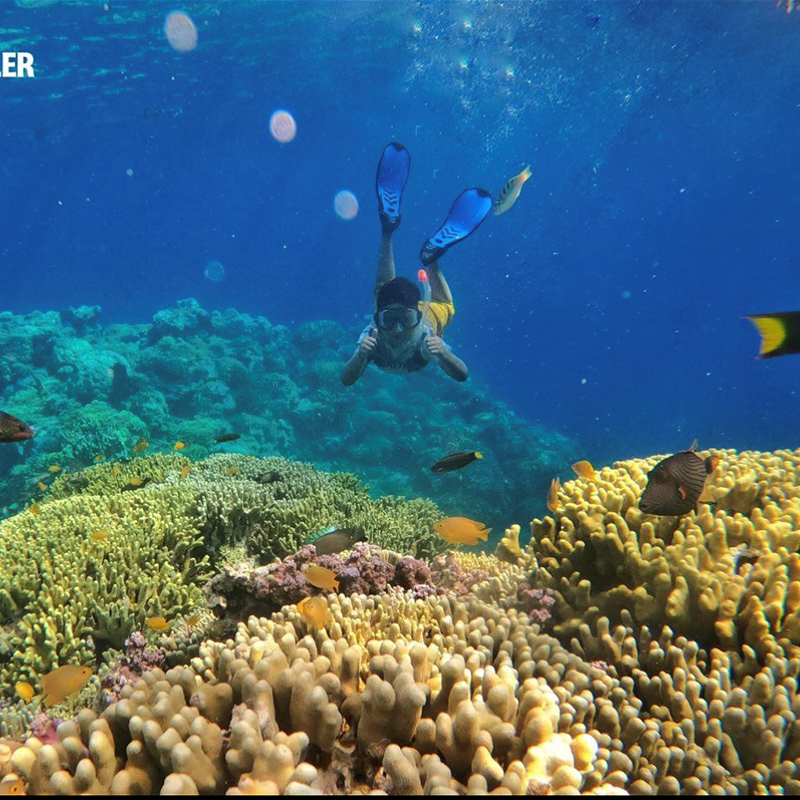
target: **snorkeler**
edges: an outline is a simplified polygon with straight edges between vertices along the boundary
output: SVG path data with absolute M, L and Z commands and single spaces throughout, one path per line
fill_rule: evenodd
M 347 386 L 354 385 L 371 361 L 383 371 L 398 374 L 418 371 L 434 360 L 446 374 L 457 381 L 467 381 L 468 369 L 443 341 L 442 336 L 455 311 L 452 295 L 437 261 L 452 246 L 474 232 L 492 208 L 492 199 L 488 192 L 480 188 L 467 189 L 455 200 L 445 221 L 438 231 L 423 244 L 420 255 L 425 270 L 419 270 L 425 291 L 424 301 L 417 285 L 406 277 L 396 277 L 391 237 L 401 221 L 400 209 L 401 197 L 410 171 L 410 155 L 403 145 L 392 143 L 385 148 L 378 166 L 376 181 L 382 236 L 375 287 L 376 306 L 375 315 L 360 335 L 355 352 L 342 369 L 341 380 Z

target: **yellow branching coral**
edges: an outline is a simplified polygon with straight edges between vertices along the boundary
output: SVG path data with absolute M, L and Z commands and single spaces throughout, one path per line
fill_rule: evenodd
M 675 630 L 708 643 L 734 649 L 745 642 L 763 656 L 787 646 L 791 653 L 800 654 L 800 492 L 800 451 L 780 451 L 773 453 L 713 451 L 721 460 L 718 468 L 709 479 L 698 511 L 680 518 L 647 516 L 636 507 L 648 472 L 661 457 L 617 463 L 598 472 L 597 482 L 567 481 L 562 490 L 566 500 L 558 519 L 533 520 L 530 549 L 540 565 L 542 580 L 561 593 L 575 613 L 574 619 L 564 621 L 559 630 L 568 636 L 586 615 L 606 614 L 618 620 L 621 609 L 630 609 L 636 622 L 669 623 Z

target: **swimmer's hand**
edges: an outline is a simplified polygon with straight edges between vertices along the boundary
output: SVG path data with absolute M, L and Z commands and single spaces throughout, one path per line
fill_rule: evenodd
M 426 338 L 426 342 L 429 353 L 438 359 L 443 355 L 444 355 L 447 349 L 445 343 L 441 337 L 434 335 L 430 335 Z
M 373 328 L 370 332 L 369 336 L 365 337 L 361 343 L 358 350 L 358 357 L 365 362 L 369 360 L 377 344 L 377 329 Z

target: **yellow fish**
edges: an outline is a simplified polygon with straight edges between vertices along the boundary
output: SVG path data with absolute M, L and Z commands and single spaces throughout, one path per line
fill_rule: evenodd
M 558 492 L 561 491 L 560 479 L 556 478 L 552 479 L 550 488 L 548 492 L 547 501 L 547 507 L 552 513 L 556 513 L 559 506 L 558 497 Z
M 139 441 L 133 448 L 133 452 L 137 454 L 146 450 L 149 446 L 149 442 L 142 436 Z
M 201 619 L 201 614 L 195 614 L 185 620 L 185 624 L 190 628 L 194 627 Z
M 336 579 L 336 573 L 329 569 L 324 568 L 317 565 L 312 565 L 305 570 L 306 577 L 313 586 L 330 592 L 338 589 L 340 583 Z
M 109 532 L 106 530 L 97 530 L 90 535 L 91 541 L 96 542 L 101 542 L 107 540 L 109 537 Z
M 0 782 L 0 796 L 6 795 L 15 796 L 25 796 L 26 794 L 24 781 L 18 779 L 18 780 Z
M 237 467 L 233 466 L 227 470 L 227 474 L 230 476 L 234 476 L 234 475 L 238 474 L 239 470 Z
M 121 469 L 118 465 L 114 465 L 112 469 L 112 473 L 114 477 L 118 477 L 121 473 Z
M 29 703 L 32 699 L 35 692 L 34 688 L 30 683 L 24 682 L 19 682 L 14 686 L 18 695 L 25 703 Z
M 28 510 L 31 514 L 35 516 L 39 514 L 41 507 L 39 503 L 34 503 L 34 504 L 30 506 Z
M 486 541 L 492 529 L 486 527 L 483 523 L 462 517 L 448 517 L 434 524 L 434 529 L 443 540 L 456 544 L 476 545 L 479 540 Z
M 38 488 L 42 491 L 45 491 L 47 488 L 46 484 L 45 484 L 41 481 L 40 480 L 37 484 Z
M 181 441 L 177 441 L 173 446 L 173 450 L 177 450 L 175 451 L 181 450 L 185 448 L 185 443 Z
M 76 694 L 82 690 L 92 676 L 92 671 L 89 667 L 74 665 L 65 665 L 54 670 L 41 678 L 45 705 L 49 706 L 60 703 L 66 698 Z
M 103 461 L 104 459 L 104 455 L 102 454 L 97 454 L 94 458 L 94 463 L 99 463 Z
M 316 596 L 314 597 L 306 597 L 297 604 L 297 608 L 307 625 L 319 628 L 325 625 L 330 620 L 330 611 L 326 599 L 322 597 Z
M 591 481 L 596 481 L 595 471 L 592 465 L 589 461 L 583 460 L 572 465 L 572 468 L 579 477 Z
M 128 483 L 128 485 L 136 487 L 140 486 L 144 483 L 144 479 L 140 477 L 131 477 Z
M 149 628 L 154 631 L 163 631 L 169 628 L 169 623 L 163 616 L 157 616 L 146 619 L 146 623 Z
M 492 207 L 492 211 L 495 216 L 504 213 L 513 206 L 520 194 L 523 185 L 532 175 L 529 165 L 521 172 L 509 180 L 502 190 L 499 197 Z
M 181 480 L 185 480 L 189 473 L 191 469 L 190 465 L 186 465 L 182 468 L 181 473 Z
M 61 467 L 56 465 L 52 465 L 48 467 L 48 471 L 52 473 L 57 473 L 61 471 Z

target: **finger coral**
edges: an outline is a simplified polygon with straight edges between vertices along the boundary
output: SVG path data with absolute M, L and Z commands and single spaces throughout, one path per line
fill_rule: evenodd
M 661 457 L 616 463 L 599 471 L 596 482 L 569 481 L 564 484 L 558 517 L 532 521 L 530 551 L 540 566 L 542 581 L 561 594 L 574 615 L 561 621 L 559 631 L 567 637 L 585 619 L 605 615 L 618 620 L 622 609 L 629 609 L 637 623 L 668 624 L 676 631 L 708 645 L 734 650 L 746 643 L 762 657 L 770 653 L 800 655 L 800 489 L 800 450 L 772 453 L 713 451 L 720 459 L 719 467 L 709 478 L 698 511 L 679 518 L 647 516 L 636 506 L 648 472 Z M 755 554 L 750 563 L 741 563 L 742 549 Z

